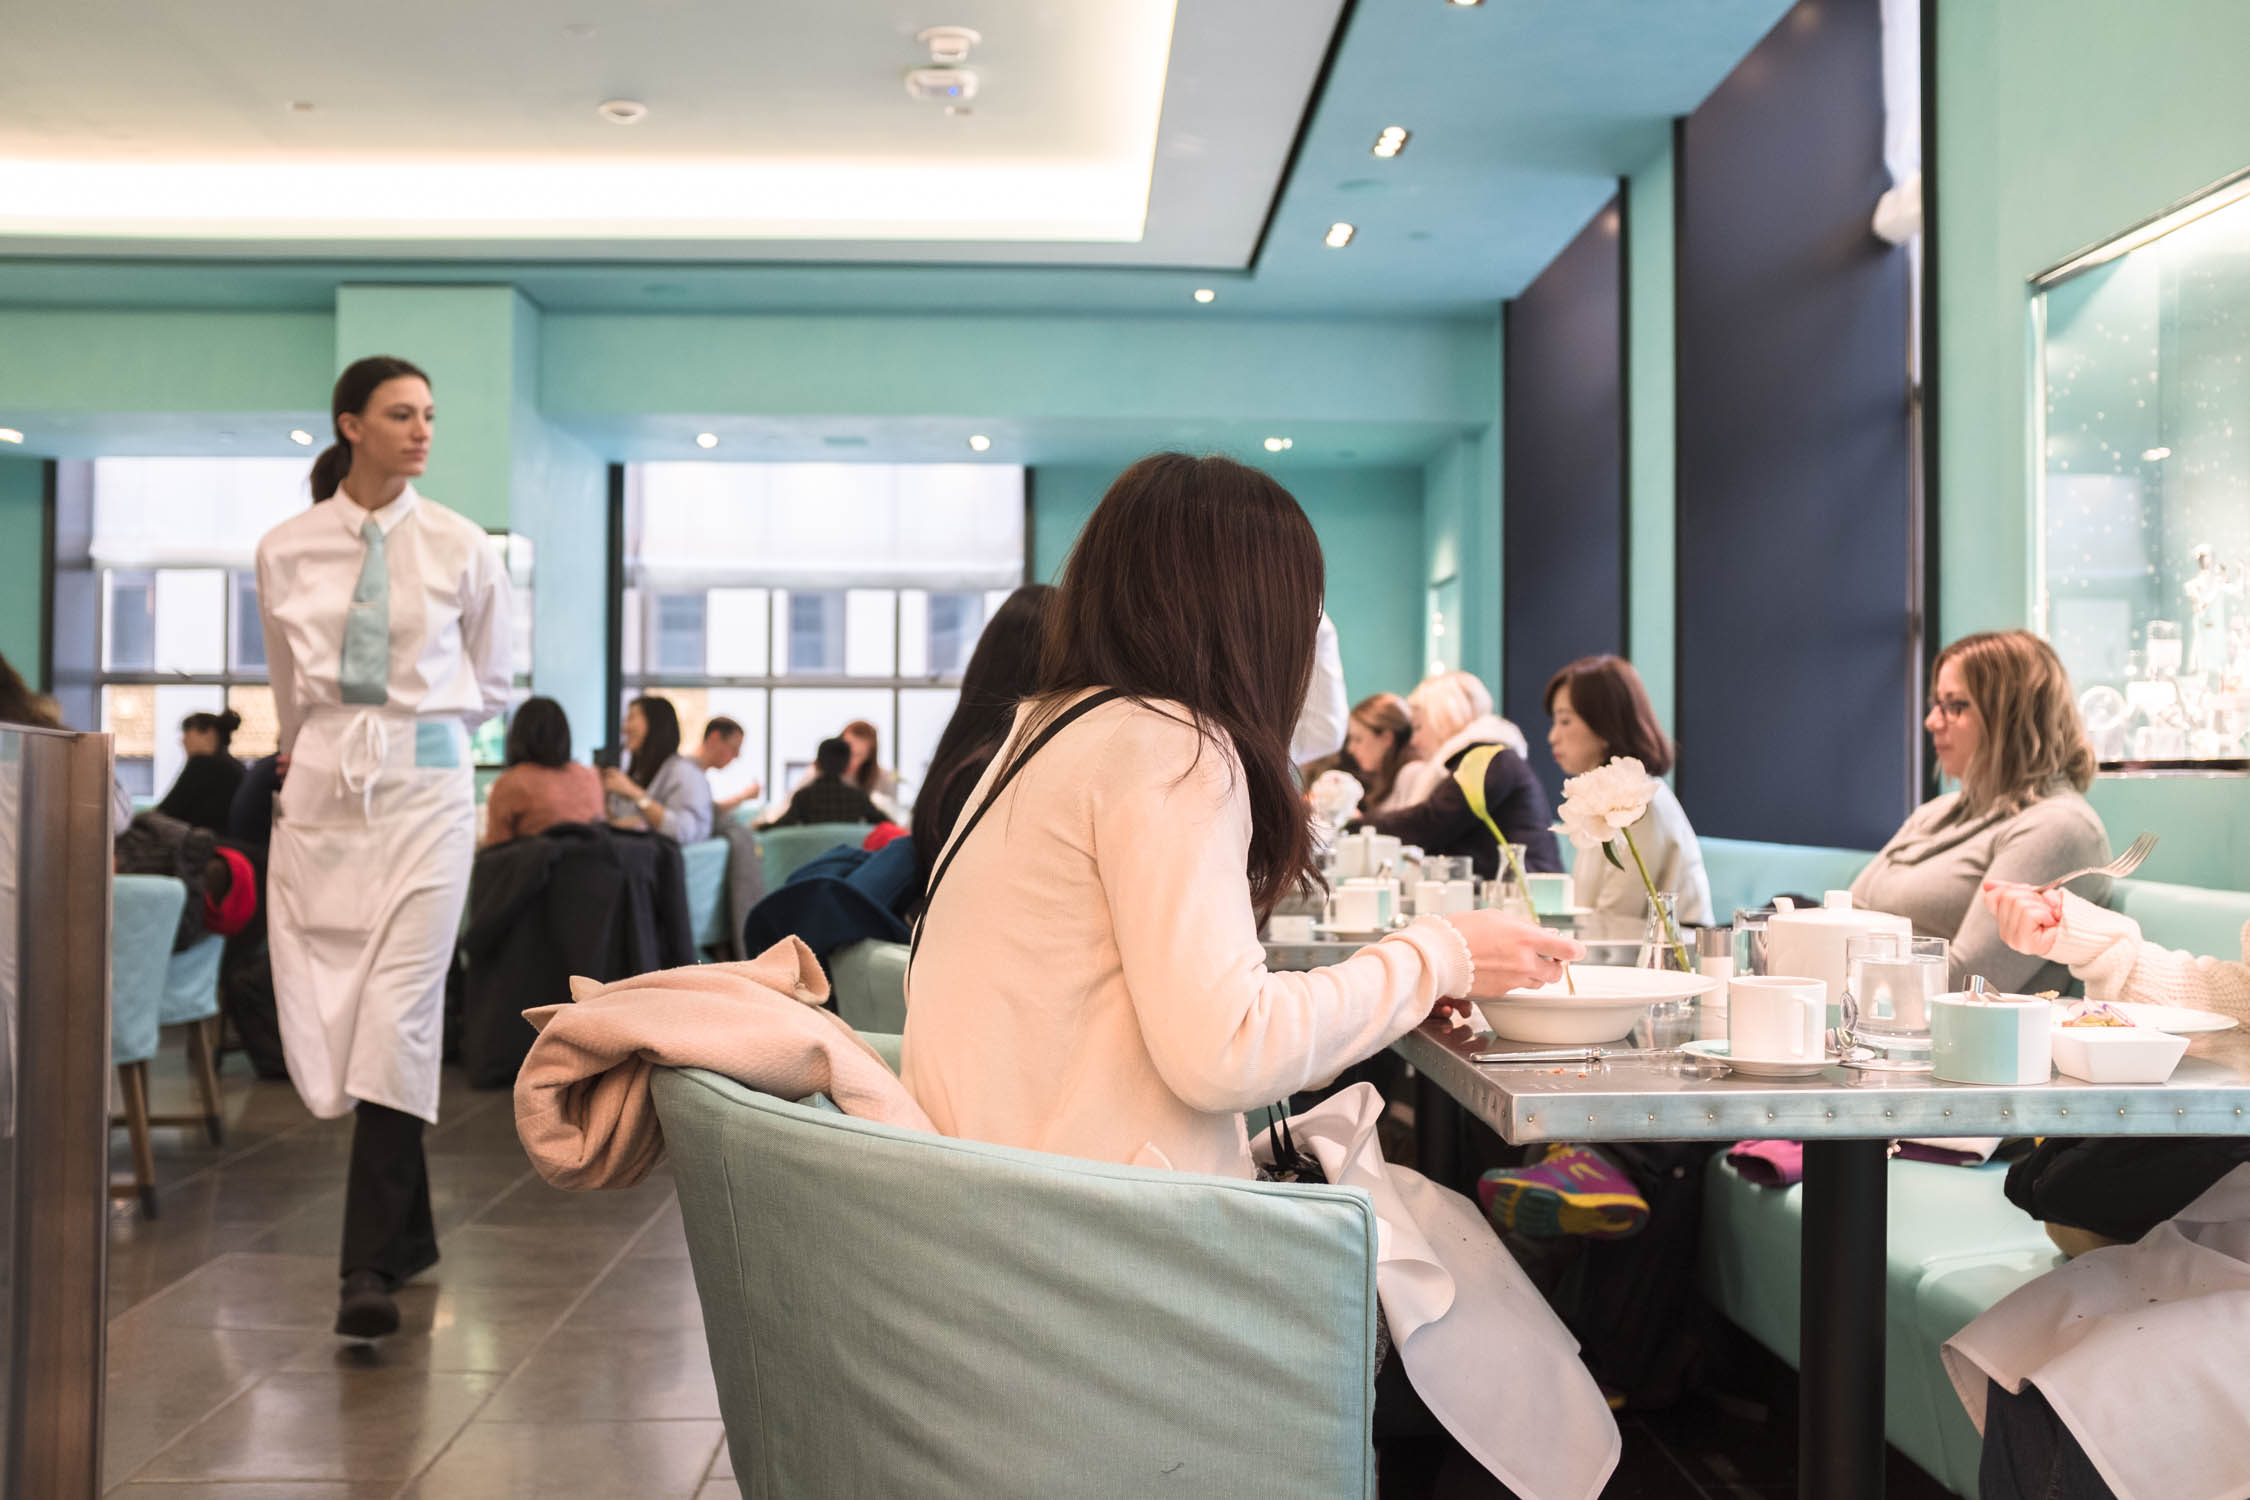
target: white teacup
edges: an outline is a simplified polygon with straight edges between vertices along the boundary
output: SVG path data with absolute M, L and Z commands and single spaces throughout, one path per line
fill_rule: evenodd
M 1276 914 L 1268 919 L 1268 940 L 1275 943 L 1310 943 L 1313 938 L 1314 918 L 1308 914 Z
M 1735 976 L 1727 982 L 1727 1032 L 1730 1056 L 1761 1061 L 1786 1062 L 1818 1060 L 1825 1055 L 1827 988 L 1822 979 L 1785 976 Z
M 1473 879 L 1449 879 L 1446 883 L 1442 910 L 1449 913 L 1467 912 L 1476 909 L 1476 886 Z
M 1382 912 L 1389 895 L 1387 887 L 1379 882 L 1354 880 L 1332 890 L 1328 898 L 1327 925 L 1331 930 L 1349 933 L 1375 932 L 1386 923 Z
M 1426 880 L 1414 885 L 1414 909 L 1417 915 L 1440 914 L 1453 909 L 1449 903 L 1449 884 L 1443 881 Z

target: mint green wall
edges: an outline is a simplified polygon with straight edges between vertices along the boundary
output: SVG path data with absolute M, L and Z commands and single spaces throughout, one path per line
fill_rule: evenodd
M 2250 163 L 2250 90 L 2241 85 L 2241 59 L 2250 53 L 2250 7 L 2237 0 L 2172 0 L 2127 6 L 2112 0 L 1983 0 L 1938 8 L 1938 178 L 1941 630 L 1946 637 L 2032 623 L 2028 278 Z M 2165 838 L 2143 873 L 2153 879 L 2232 887 L 2250 885 L 2250 785 L 2240 780 L 2101 782 L 2094 796 L 2118 845 L 2145 827 Z
M 1661 153 L 1629 178 L 1627 186 L 1628 340 L 1629 637 L 1626 651 L 1645 683 L 1661 720 L 1668 727 L 1675 725 L 1675 441 L 1674 166 L 1669 141 Z
M 1502 434 L 1497 396 L 1497 334 L 1495 330 L 1492 375 L 1495 400 L 1486 426 L 1446 443 L 1424 466 L 1424 661 L 1454 663 L 1481 678 L 1497 697 L 1504 576 L 1500 531 Z M 1459 619 L 1447 621 L 1447 630 L 1458 634 L 1450 645 L 1428 636 L 1427 590 L 1442 588 L 1458 600 Z
M 1398 320 L 1050 317 L 680 316 L 555 313 L 544 319 L 541 406 L 550 418 L 570 423 L 641 414 L 975 415 L 1029 421 L 1077 420 L 1139 426 L 1123 452 L 1148 441 L 1145 424 L 1201 418 L 1336 423 L 1426 422 L 1434 436 L 1462 423 L 1485 421 L 1496 378 L 1489 324 Z
M 0 306 L 0 407 L 27 414 L 293 412 L 323 403 L 335 373 L 333 318 L 321 313 L 147 309 L 48 309 Z
M 39 687 L 41 627 L 44 512 L 44 462 L 33 458 L 0 457 L 0 652 L 35 689 Z
M 1328 572 L 1327 607 L 1337 627 L 1347 686 L 1354 701 L 1376 691 L 1406 692 L 1420 679 L 1423 566 L 1423 476 L 1412 468 L 1288 468 L 1273 471 L 1301 504 L 1319 536 Z M 1033 471 L 1033 573 L 1042 580 L 1054 582 L 1079 530 L 1121 466 L 1039 466 Z
M 345 285 L 337 288 L 333 375 L 357 359 L 385 353 L 407 358 L 429 373 L 441 440 L 433 444 L 429 469 L 416 486 L 431 498 L 491 529 L 508 526 L 517 378 L 516 325 L 535 313 L 518 292 L 507 286 Z
M 585 757 L 604 740 L 607 646 L 605 609 L 594 607 L 607 592 L 607 464 L 590 447 L 542 418 L 536 403 L 541 321 L 538 310 L 518 294 L 514 318 L 511 467 L 508 528 L 529 538 L 534 547 L 534 690 L 559 701 L 569 717 L 576 751 Z

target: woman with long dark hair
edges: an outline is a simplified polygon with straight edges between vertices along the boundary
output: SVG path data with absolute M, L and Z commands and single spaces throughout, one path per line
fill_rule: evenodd
M 635 699 L 628 707 L 622 727 L 627 767 L 604 770 L 602 782 L 610 797 L 611 821 L 622 826 L 648 828 L 684 845 L 709 838 L 713 824 L 713 804 L 708 779 L 700 762 L 681 754 L 681 727 L 675 706 L 663 696 L 647 695 Z
M 312 508 L 268 531 L 256 549 L 258 593 L 286 776 L 277 799 L 268 887 L 270 952 L 288 1072 L 315 1116 L 356 1115 L 344 1219 L 338 1334 L 371 1339 L 397 1330 L 396 1287 L 438 1260 L 421 1134 L 437 1116 L 443 996 L 473 861 L 475 807 L 469 732 L 504 707 L 512 676 L 508 580 L 482 527 L 416 493 L 434 435 L 435 408 L 427 376 L 406 360 L 379 356 L 350 364 L 332 389 L 333 442 L 311 471 Z
M 1037 697 L 1024 704 L 941 855 L 909 974 L 903 1080 L 945 1134 L 1107 1161 L 1248 1178 L 1256 1174 L 1241 1113 L 1326 1080 L 1421 1023 L 1442 1000 L 1548 981 L 1583 950 L 1574 941 L 1491 910 L 1421 918 L 1336 965 L 1303 974 L 1268 970 L 1258 926 L 1285 893 L 1317 881 L 1308 812 L 1297 789 L 1289 747 L 1310 680 L 1325 577 L 1320 546 L 1302 509 L 1272 477 L 1223 458 L 1160 453 L 1125 470 L 1085 524 L 1050 608 Z M 1599 1425 L 1615 1431 L 1582 1369 L 1575 1377 Z
M 922 885 L 926 885 L 937 856 L 957 822 L 968 796 L 1009 734 L 1018 705 L 1035 694 L 1046 614 L 1056 590 L 1047 584 L 1031 584 L 1015 590 L 988 621 L 965 668 L 956 708 L 940 738 L 917 796 L 912 825 Z
M 1634 667 L 1621 656 L 1599 655 L 1576 659 L 1557 672 L 1544 689 L 1543 706 L 1550 718 L 1549 750 L 1565 777 L 1583 775 L 1619 757 L 1637 758 L 1656 781 L 1654 798 L 1631 831 L 1635 848 L 1657 890 L 1676 893 L 1675 918 L 1686 925 L 1707 926 L 1716 920 L 1699 842 L 1683 809 L 1664 778 L 1674 766 L 1674 748 Z M 1576 861 L 1573 873 L 1573 903 L 1590 911 L 1637 921 L 1647 914 L 1649 902 L 1639 873 L 1598 857 Z
M 244 766 L 230 754 L 231 736 L 241 725 L 241 716 L 230 708 L 218 714 L 202 712 L 188 714 L 181 723 L 181 742 L 187 758 L 176 780 L 156 810 L 190 825 L 222 833 L 228 830 L 233 799 L 243 782 Z
M 590 766 L 572 759 L 572 737 L 568 717 L 560 703 L 549 697 L 533 696 L 520 705 L 511 719 L 505 743 L 505 768 L 487 793 L 483 844 L 487 846 L 537 834 L 556 824 L 597 821 L 603 816 L 604 804 L 600 775 Z

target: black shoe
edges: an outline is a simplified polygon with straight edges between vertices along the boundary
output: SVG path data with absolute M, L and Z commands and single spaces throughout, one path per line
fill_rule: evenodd
M 369 1270 L 358 1270 L 345 1275 L 334 1333 L 354 1340 L 371 1340 L 391 1335 L 399 1329 L 400 1317 L 388 1280 L 381 1273 Z

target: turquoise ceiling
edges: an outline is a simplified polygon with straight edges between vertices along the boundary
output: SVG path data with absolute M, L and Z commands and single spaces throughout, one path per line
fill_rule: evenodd
M 553 310 L 1180 311 L 1196 287 L 1214 288 L 1227 314 L 1455 316 L 1480 311 L 1520 291 L 1614 190 L 1614 180 L 1661 148 L 1669 119 L 1693 108 L 1788 8 L 1788 0 L 1496 0 L 1466 8 L 1434 0 L 1357 0 L 1255 265 L 1243 270 L 879 265 L 113 261 L 0 259 L 0 304 L 327 308 L 339 280 L 511 281 Z M 1369 155 L 1378 130 L 1394 123 L 1414 132 L 1404 154 L 1387 162 Z M 1350 247 L 1331 251 L 1320 237 L 1338 219 L 1358 227 Z

